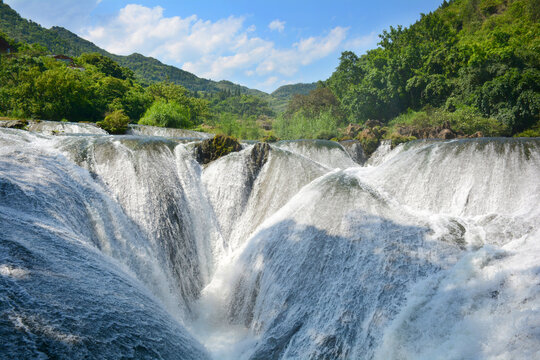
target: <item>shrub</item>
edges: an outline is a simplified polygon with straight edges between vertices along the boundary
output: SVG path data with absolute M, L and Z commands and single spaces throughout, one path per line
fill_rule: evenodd
M 128 116 L 124 114 L 123 110 L 115 110 L 107 115 L 103 121 L 97 122 L 97 126 L 98 126 L 106 131 L 111 134 L 124 134 L 126 131 L 130 120 Z
M 471 135 L 479 131 L 485 136 L 500 136 L 507 135 L 509 131 L 508 127 L 502 122 L 494 118 L 485 118 L 473 107 L 464 106 L 459 108 L 454 113 L 447 113 L 443 111 L 439 111 L 444 118 L 447 119 L 454 131 L 467 135 Z
M 190 113 L 188 108 L 173 101 L 167 102 L 163 100 L 156 100 L 145 113 L 138 123 L 142 125 L 146 125 L 162 127 L 181 128 L 188 128 L 194 125 L 190 120 Z

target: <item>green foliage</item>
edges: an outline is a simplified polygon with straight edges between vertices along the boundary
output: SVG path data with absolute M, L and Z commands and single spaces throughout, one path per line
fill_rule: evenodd
M 106 131 L 111 134 L 124 134 L 128 127 L 130 121 L 129 117 L 124 114 L 123 110 L 116 110 L 111 113 L 107 114 L 104 120 L 97 122 L 98 126 Z
M 293 96 L 288 105 L 287 114 L 290 115 L 300 111 L 311 117 L 318 116 L 321 112 L 330 111 L 335 118 L 343 119 L 343 115 L 340 108 L 340 103 L 329 88 L 321 87 L 313 90 L 306 95 L 297 94 Z
M 133 71 L 127 68 L 121 66 L 110 58 L 101 54 L 97 53 L 83 53 L 78 59 L 82 66 L 86 66 L 91 65 L 96 67 L 98 71 L 109 77 L 125 80 L 128 79 L 133 79 L 134 77 Z
M 540 119 L 532 128 L 522 132 L 515 135 L 513 136 L 516 137 L 540 137 Z
M 507 126 L 494 118 L 487 118 L 481 115 L 479 111 L 473 107 L 467 106 L 462 106 L 453 112 L 429 107 L 423 110 L 418 112 L 410 110 L 389 122 L 389 125 L 396 129 L 405 127 L 416 133 L 434 128 L 439 128 L 448 127 L 458 134 L 466 136 L 479 132 L 484 136 L 504 136 L 508 135 L 509 131 Z
M 540 113 L 540 36 L 540 29 L 538 0 L 457 0 L 443 3 L 435 12 L 422 15 L 420 20 L 408 28 L 392 27 L 380 36 L 379 48 L 369 51 L 360 57 L 351 52 L 343 52 L 339 66 L 326 83 L 338 99 L 349 120 L 356 124 L 375 118 L 387 122 L 410 109 L 420 113 L 426 107 L 443 109 L 452 112 L 457 108 L 468 109 L 455 115 L 460 120 L 461 131 L 468 133 L 474 127 L 486 133 L 502 133 L 504 127 L 513 134 L 535 125 Z M 463 123 L 466 117 L 474 123 L 470 124 Z
M 273 124 L 273 128 L 277 136 L 282 139 L 315 139 L 319 138 L 328 139 L 339 136 L 339 129 L 340 121 L 332 114 L 331 110 L 326 110 L 315 116 L 309 116 L 302 112 L 296 112 L 291 117 L 283 114 L 277 117 Z
M 197 98 L 190 96 L 189 92 L 183 86 L 168 82 L 161 82 L 150 85 L 147 89 L 147 93 L 156 101 L 161 100 L 167 102 L 173 102 L 182 106 L 189 110 L 189 121 L 194 124 L 201 124 L 202 122 L 210 117 L 210 112 L 207 100 Z
M 98 57 L 104 62 L 99 67 L 79 60 L 74 65 L 58 61 L 44 53 L 43 48 L 33 45 L 21 44 L 17 53 L 8 57 L 2 57 L 0 64 L 0 96 L 3 100 L 0 104 L 0 113 L 6 113 L 18 112 L 23 117 L 34 117 L 53 120 L 58 120 L 65 118 L 71 121 L 96 121 L 102 118 L 104 113 L 122 109 L 131 119 L 139 119 L 151 103 L 152 99 L 139 84 L 135 83 L 132 79 L 123 79 L 125 72 L 117 65 L 111 65 L 108 58 Z M 111 76 L 117 70 L 120 78 Z M 87 59 L 87 55 L 83 54 L 80 59 Z M 109 68 L 104 68 L 103 64 L 108 64 Z M 84 63 L 84 68 L 79 66 Z M 100 70 L 105 69 L 106 73 Z
M 256 119 L 254 116 L 242 118 L 234 114 L 228 113 L 222 113 L 217 116 L 213 123 L 215 132 L 221 134 L 247 140 L 258 140 L 262 135 L 262 129 L 256 124 Z
M 269 116 L 273 116 L 274 114 L 267 101 L 252 95 L 245 95 L 227 96 L 224 98 L 219 94 L 211 99 L 211 109 L 216 113 L 230 113 L 241 117 L 258 116 L 264 115 Z
M 162 100 L 156 100 L 145 113 L 138 123 L 142 125 L 177 128 L 188 128 L 193 126 L 193 124 L 190 120 L 189 108 L 183 105 L 181 105 L 173 101 L 169 102 Z

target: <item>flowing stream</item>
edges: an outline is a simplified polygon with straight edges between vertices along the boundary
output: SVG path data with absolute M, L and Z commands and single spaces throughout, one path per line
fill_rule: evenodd
M 478 139 L 443 141 L 417 141 L 392 148 L 386 143 L 364 164 L 362 150 L 325 141 L 300 141 L 244 145 L 244 149 L 202 166 L 193 159 L 193 147 L 205 134 L 133 127 L 129 136 L 108 136 L 89 125 L 44 123 L 28 131 L 0 129 L 0 358 L 142 359 L 538 359 L 540 345 L 540 139 Z

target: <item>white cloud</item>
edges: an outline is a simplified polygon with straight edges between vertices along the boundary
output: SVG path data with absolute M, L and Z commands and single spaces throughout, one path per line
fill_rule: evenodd
M 306 66 L 335 52 L 341 49 L 343 42 L 346 38 L 347 28 L 339 27 L 335 27 L 326 36 L 320 37 L 311 37 L 304 39 L 297 43 L 293 44 L 292 48 L 283 50 L 279 49 L 272 49 L 271 53 L 258 65 L 256 70 L 259 75 L 264 75 L 275 72 L 288 76 L 295 74 L 301 66 Z
M 280 32 L 283 32 L 285 28 L 285 22 L 278 19 L 274 19 L 268 26 L 270 30 L 276 30 Z
M 346 42 L 348 28 L 336 27 L 322 35 L 304 38 L 285 48 L 278 48 L 274 42 L 256 36 L 254 25 L 245 24 L 244 17 L 232 16 L 214 21 L 201 19 L 196 15 L 185 17 L 164 17 L 164 8 L 157 6 L 152 8 L 134 4 L 129 4 L 120 10 L 117 16 L 98 26 L 85 29 L 83 34 L 85 38 L 113 53 L 126 55 L 136 52 L 157 58 L 162 61 L 176 65 L 199 76 L 216 80 L 227 79 L 234 80 L 239 77 L 252 79 L 251 84 L 261 84 L 266 91 L 274 86 L 289 80 L 303 67 L 331 55 L 338 56 L 335 52 L 343 49 Z M 284 27 L 284 22 L 275 19 L 279 23 L 276 30 Z

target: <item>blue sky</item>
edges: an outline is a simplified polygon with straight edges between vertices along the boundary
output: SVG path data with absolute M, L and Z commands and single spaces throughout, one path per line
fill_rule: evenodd
M 111 0 L 3 0 L 25 17 L 47 27 L 57 25 L 62 26 L 115 54 L 128 55 L 135 52 L 154 57 L 167 64 L 173 65 L 205 78 L 216 80 L 224 79 L 269 92 L 284 84 L 325 80 L 338 64 L 340 53 L 345 50 L 351 50 L 359 54 L 376 47 L 379 33 L 391 25 L 410 25 L 418 19 L 420 14 L 435 10 L 443 0 L 319 1 L 254 1 L 192 1 L 136 0 L 129 1 Z

